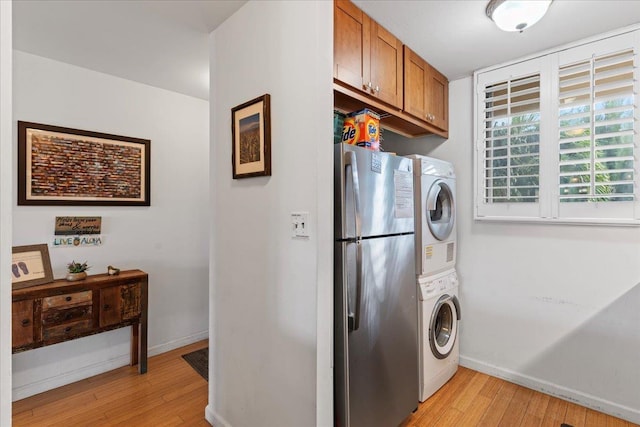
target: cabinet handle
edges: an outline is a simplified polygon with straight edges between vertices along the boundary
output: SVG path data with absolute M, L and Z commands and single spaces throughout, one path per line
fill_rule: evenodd
M 66 333 L 70 332 L 72 329 L 72 327 L 66 327 L 65 330 Z
M 103 307 L 104 310 L 108 310 L 112 307 L 108 304 L 105 304 Z
M 23 319 L 21 322 L 22 326 L 28 326 L 30 323 L 30 319 Z
M 72 300 L 72 297 L 71 296 L 67 296 L 65 299 L 67 302 Z
M 64 317 L 65 320 L 70 320 L 72 317 L 71 313 L 66 313 Z
M 375 87 L 375 92 L 378 93 L 379 93 L 380 89 L 378 85 Z

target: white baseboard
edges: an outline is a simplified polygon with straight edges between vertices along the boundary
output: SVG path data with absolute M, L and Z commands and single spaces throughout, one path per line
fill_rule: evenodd
M 59 387 L 116 369 L 123 366 L 127 366 L 130 362 L 130 355 L 127 353 L 105 361 L 89 365 L 51 377 L 32 382 L 12 389 L 12 401 L 19 400 Z M 148 348 L 148 355 L 149 357 L 161 354 L 208 338 L 208 331 L 203 331 L 192 335 Z
M 479 360 L 460 355 L 460 362 L 461 366 L 503 379 L 516 384 L 554 396 L 613 416 L 618 417 L 640 425 L 640 410 L 621 405 L 598 397 L 530 376 L 489 364 Z
M 12 389 L 12 401 L 19 400 L 46 391 L 103 373 L 129 364 L 130 360 L 129 353 L 103 362 L 89 365 L 51 377 L 32 382 Z
M 217 427 L 231 427 L 231 424 L 226 421 L 223 417 L 218 414 L 212 409 L 210 404 L 205 407 L 205 418 L 212 426 Z
M 148 355 L 149 357 L 157 355 L 182 347 L 208 338 L 209 334 L 207 330 L 205 330 L 189 336 L 151 347 L 148 350 Z

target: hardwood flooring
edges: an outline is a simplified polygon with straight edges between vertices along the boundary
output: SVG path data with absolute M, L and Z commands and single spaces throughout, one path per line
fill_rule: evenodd
M 204 419 L 204 409 L 207 404 L 208 392 L 207 383 L 180 356 L 208 345 L 206 340 L 150 358 L 148 373 L 139 376 L 135 367 L 124 367 L 53 390 L 15 402 L 13 406 L 13 426 L 107 427 L 112 426 L 145 427 L 150 426 L 210 426 Z M 492 427 L 503 426 L 508 427 L 561 426 L 562 422 L 574 427 L 640 427 L 634 424 L 468 369 L 460 368 L 455 376 L 402 423 L 402 427 L 426 427 L 437 426 L 464 427 L 481 426 Z
M 436 393 L 419 406 L 418 410 L 402 423 L 401 427 L 429 427 L 433 426 L 452 427 L 482 426 L 487 427 L 559 427 L 564 423 L 574 427 L 638 427 L 638 425 L 532 390 L 460 366 L 455 376 Z

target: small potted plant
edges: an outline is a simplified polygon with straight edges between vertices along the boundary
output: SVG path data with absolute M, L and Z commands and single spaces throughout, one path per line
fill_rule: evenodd
M 67 265 L 68 274 L 66 276 L 66 281 L 76 281 L 86 279 L 87 275 L 86 271 L 91 267 L 88 266 L 86 261 L 83 263 L 78 263 L 73 261 Z

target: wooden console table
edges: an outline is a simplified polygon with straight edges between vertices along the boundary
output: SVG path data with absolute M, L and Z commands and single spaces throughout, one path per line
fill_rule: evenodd
M 131 366 L 138 364 L 139 374 L 145 374 L 147 369 L 148 274 L 139 270 L 128 270 L 112 277 L 106 274 L 92 275 L 81 281 L 71 282 L 61 279 L 48 284 L 12 290 L 12 351 L 15 353 L 50 345 L 114 329 L 131 326 Z

